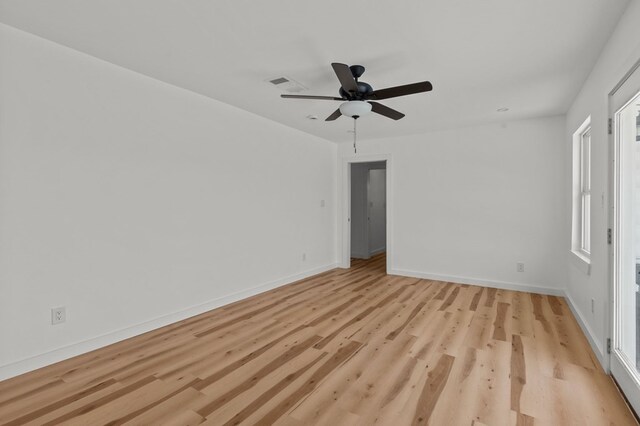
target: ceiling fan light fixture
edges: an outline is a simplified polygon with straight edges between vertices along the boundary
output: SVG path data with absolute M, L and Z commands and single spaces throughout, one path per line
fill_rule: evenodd
M 363 101 L 349 101 L 341 104 L 339 108 L 341 114 L 350 117 L 360 117 L 371 112 L 372 106 L 370 103 Z

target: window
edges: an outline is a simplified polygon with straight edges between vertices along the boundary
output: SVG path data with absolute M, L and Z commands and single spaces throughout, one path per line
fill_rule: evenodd
M 590 152 L 591 130 L 589 126 L 581 135 L 580 140 L 580 199 L 581 221 L 580 244 L 579 248 L 582 253 L 588 256 L 590 253 Z
M 591 133 L 590 116 L 574 134 L 573 139 L 573 213 L 572 252 L 582 261 L 588 264 L 590 263 L 591 240 L 590 235 L 591 175 L 590 167 L 591 165 Z

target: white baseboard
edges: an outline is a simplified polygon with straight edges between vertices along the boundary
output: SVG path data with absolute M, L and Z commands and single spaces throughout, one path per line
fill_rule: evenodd
M 567 303 L 587 339 L 599 362 L 605 372 L 609 373 L 609 368 L 608 355 L 606 354 L 602 345 L 596 338 L 594 334 L 585 320 L 581 312 L 576 305 L 566 289 L 564 296 Z
M 412 271 L 395 269 L 388 272 L 389 274 L 440 281 L 479 286 L 501 289 L 528 292 L 547 295 L 564 296 L 565 294 L 564 289 L 543 286 L 508 282 L 466 277 L 427 273 Z
M 0 366 L 0 380 L 4 380 L 109 345 L 133 337 L 223 306 L 320 273 L 336 268 L 338 264 L 331 264 L 276 280 L 212 300 L 208 302 L 150 320 L 133 326 L 118 330 L 93 338 L 8 364 Z M 425 273 L 394 269 L 388 274 L 482 286 L 494 288 L 560 296 L 565 297 L 568 305 L 586 337 L 604 370 L 608 372 L 608 360 L 600 343 L 595 337 L 588 324 L 568 293 L 562 289 L 472 278 Z
M 361 259 L 368 259 L 370 256 L 368 254 L 358 253 L 352 253 L 350 257 L 352 258 Z
M 371 251 L 370 253 L 361 253 L 353 252 L 351 255 L 352 258 L 363 259 L 368 259 L 371 257 L 375 255 L 386 251 L 386 247 L 382 247 Z
M 3 380 L 83 354 L 162 327 L 203 313 L 211 310 L 279 287 L 336 268 L 337 264 L 333 263 L 297 274 L 275 280 L 194 306 L 138 324 L 66 346 L 38 355 L 0 366 L 0 380 Z

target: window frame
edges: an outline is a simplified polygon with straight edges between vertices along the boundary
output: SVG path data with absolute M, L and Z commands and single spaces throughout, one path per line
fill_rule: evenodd
M 589 116 L 576 131 L 573 135 L 573 189 L 572 212 L 573 210 L 571 251 L 579 262 L 585 266 L 584 271 L 588 274 L 590 273 L 591 243 L 591 164 L 592 138 L 591 117 Z
M 591 166 L 590 162 L 591 156 L 591 128 L 590 126 L 580 134 L 580 206 L 581 214 L 579 246 L 578 248 L 583 255 L 590 256 L 591 252 L 590 242 L 591 238 L 590 233 L 590 222 L 591 178 Z

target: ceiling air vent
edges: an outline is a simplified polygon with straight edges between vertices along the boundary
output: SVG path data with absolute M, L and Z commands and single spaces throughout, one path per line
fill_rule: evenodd
M 284 77 L 280 77 L 267 80 L 270 83 L 277 87 L 277 89 L 283 92 L 290 93 L 299 93 L 305 91 L 307 88 L 299 83 L 287 77 L 282 76 Z
M 285 83 L 290 81 L 286 78 L 284 77 L 280 77 L 269 81 L 273 84 L 276 85 L 277 85 Z

